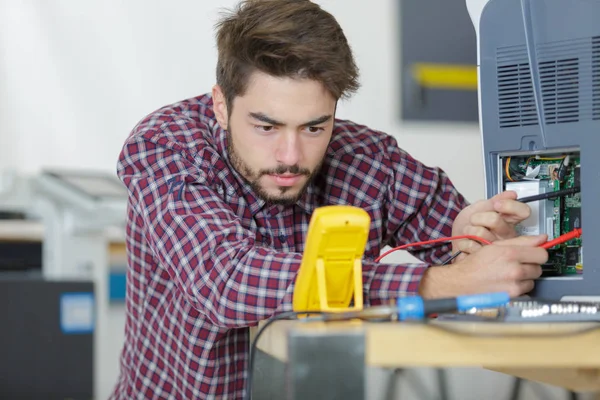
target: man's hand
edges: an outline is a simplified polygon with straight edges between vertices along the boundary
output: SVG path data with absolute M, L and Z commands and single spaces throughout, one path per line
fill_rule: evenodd
M 463 260 L 447 266 L 430 267 L 422 279 L 420 287 L 420 294 L 425 297 L 450 297 L 460 295 L 501 291 L 508 292 L 511 297 L 517 297 L 529 292 L 534 288 L 534 280 L 540 277 L 542 272 L 541 265 L 548 260 L 548 252 L 539 246 L 547 240 L 546 234 L 537 236 L 523 236 L 511 239 L 497 241 L 493 244 L 485 246 L 480 250 L 468 256 Z
M 460 212 L 453 224 L 452 236 L 465 235 L 471 235 L 478 236 L 491 242 L 513 238 L 517 236 L 515 226 L 520 222 L 528 218 L 531 212 L 529 205 L 516 201 L 517 195 L 515 191 L 506 191 L 498 194 L 490 199 L 479 201 L 470 205 Z M 460 251 L 463 253 L 456 261 L 463 259 L 465 255 L 473 253 L 481 249 L 482 245 L 477 242 L 472 240 L 465 239 L 459 240 L 453 242 L 453 252 Z

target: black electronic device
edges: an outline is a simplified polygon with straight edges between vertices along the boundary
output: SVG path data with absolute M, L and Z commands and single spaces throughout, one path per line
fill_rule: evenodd
M 94 286 L 92 282 L 82 281 L 73 281 L 45 280 L 39 274 L 23 273 L 1 273 L 0 278 L 0 340 L 0 399 L 36 400 L 49 399 L 89 400 L 93 398 L 94 306 Z

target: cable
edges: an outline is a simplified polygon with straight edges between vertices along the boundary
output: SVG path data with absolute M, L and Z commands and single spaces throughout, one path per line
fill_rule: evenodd
M 514 181 L 510 174 L 510 166 L 511 158 L 510 155 L 507 159 L 505 166 L 505 171 L 506 175 L 509 180 L 514 182 Z
M 274 322 L 287 319 L 297 319 L 299 315 L 318 315 L 321 317 L 307 318 L 302 319 L 304 322 L 315 321 L 322 321 L 345 320 L 356 318 L 367 319 L 379 319 L 386 316 L 390 312 L 391 306 L 379 307 L 352 312 L 344 313 L 327 313 L 315 311 L 302 311 L 286 312 L 278 315 L 270 319 L 264 324 L 255 337 L 251 347 L 248 374 L 246 382 L 246 388 L 245 399 L 250 400 L 251 398 L 254 363 L 256 356 L 257 344 L 263 332 Z M 415 246 L 461 239 L 468 239 L 475 240 L 484 244 L 490 244 L 492 243 L 480 237 L 471 235 L 462 235 L 458 236 L 446 237 L 408 244 L 396 247 L 380 255 L 374 262 L 378 262 L 383 258 L 392 252 Z M 575 238 L 581 237 L 582 233 L 582 229 L 578 228 L 570 232 L 562 235 L 541 245 L 540 247 L 547 249 L 566 242 Z M 443 266 L 458 256 L 461 252 L 459 251 L 443 264 Z
M 455 259 L 461 254 L 462 254 L 462 250 L 461 252 L 460 250 L 455 253 L 446 261 L 442 264 L 440 265 L 446 265 L 453 261 Z
M 554 191 L 544 193 L 536 195 L 521 198 L 516 200 L 523 203 L 527 203 L 540 200 L 551 199 L 568 195 L 574 194 L 580 192 L 580 186 L 575 186 L 571 188 Z
M 562 235 L 552 240 L 545 243 L 540 246 L 541 247 L 545 249 L 549 249 L 557 245 L 562 244 L 571 240 L 577 238 L 581 237 L 582 233 L 582 229 L 581 228 L 577 228 L 572 231 Z
M 308 317 L 300 319 L 303 322 L 312 322 L 319 321 L 324 322 L 357 319 L 379 321 L 385 318 L 385 321 L 390 321 L 389 315 L 395 312 L 396 308 L 393 305 L 385 306 L 372 307 L 357 311 L 353 311 L 342 313 L 333 312 L 329 313 L 318 311 L 295 311 L 285 312 L 268 319 L 258 331 L 251 346 L 249 363 L 245 391 L 244 400 L 251 400 L 254 365 L 258 348 L 257 344 L 261 336 L 272 323 L 283 320 L 295 320 L 301 315 L 319 315 L 316 317 Z
M 463 312 L 475 308 L 490 308 L 507 306 L 510 302 L 510 295 L 505 292 L 486 293 L 463 295 L 447 298 L 425 299 L 420 296 L 400 297 L 389 303 L 346 312 L 296 311 L 287 312 L 277 315 L 266 321 L 257 333 L 251 346 L 246 387 L 244 398 L 248 400 L 252 398 L 252 388 L 254 365 L 258 348 L 257 344 L 263 332 L 274 322 L 286 319 L 298 319 L 298 315 L 306 315 L 315 314 L 319 316 L 302 318 L 301 322 L 310 322 L 319 321 L 323 322 L 336 321 L 346 321 L 354 319 L 369 320 L 385 318 L 389 320 L 401 321 L 416 320 L 425 321 L 430 315 L 445 312 Z
M 566 155 L 561 161 L 557 170 L 557 179 L 559 182 L 563 182 L 565 177 L 568 163 L 569 159 Z
M 477 236 L 471 235 L 462 235 L 460 236 L 444 237 L 425 241 L 412 243 L 396 247 L 389 250 L 385 252 L 375 259 L 375 262 L 379 262 L 383 258 L 394 251 L 401 250 L 411 247 L 416 246 L 448 241 L 462 239 L 469 239 L 477 241 L 484 244 L 492 244 L 487 240 Z
M 577 193 L 580 192 L 580 186 L 575 186 L 572 188 L 564 189 L 540 194 L 521 198 L 516 200 L 523 203 L 527 203 L 540 200 L 554 199 L 555 198 Z M 447 260 L 441 265 L 447 265 L 459 256 L 463 251 L 457 251 Z M 548 248 L 553 247 L 553 245 L 549 247 L 543 247 L 549 245 L 550 241 L 540 247 Z M 538 158 L 536 159 L 549 160 L 555 160 L 550 158 Z M 566 156 L 559 159 L 564 160 Z M 578 234 L 581 235 L 581 230 Z M 571 240 L 571 238 L 565 241 Z M 529 159 L 526 161 L 529 162 Z M 559 244 L 564 242 L 560 242 Z
M 376 257 L 375 262 L 379 262 L 382 258 L 395 251 L 418 245 L 454 240 L 461 239 L 468 239 L 475 240 L 487 245 L 492 244 L 492 243 L 480 237 L 469 235 L 461 235 L 463 236 L 458 236 L 443 238 L 420 242 L 413 243 L 393 248 L 385 252 L 377 258 Z M 558 237 L 539 246 L 540 248 L 549 249 L 557 245 L 565 243 L 571 240 L 582 236 L 582 228 L 577 228 L 572 231 Z M 441 265 L 446 265 L 463 252 L 459 250 Z
M 324 312 L 314 311 L 305 312 L 295 311 L 290 312 L 285 312 L 275 316 L 265 322 L 265 323 L 257 333 L 251 346 L 248 373 L 244 398 L 246 400 L 250 400 L 252 396 L 252 388 L 254 365 L 254 361 L 256 357 L 256 353 L 258 348 L 257 345 L 259 339 L 268 326 L 277 321 L 298 319 L 298 315 L 314 314 L 323 316 Z M 304 318 L 302 322 L 309 322 L 323 320 L 325 319 L 322 317 L 317 317 L 313 318 Z

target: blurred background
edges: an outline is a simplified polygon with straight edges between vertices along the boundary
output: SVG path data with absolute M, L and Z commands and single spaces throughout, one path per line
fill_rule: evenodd
M 69 359 L 73 373 L 82 373 L 81 383 L 89 384 L 85 370 L 92 368 L 96 399 L 106 399 L 117 379 L 124 327 L 123 282 L 126 261 L 122 246 L 123 226 L 105 200 L 120 191 L 109 181 L 115 174 L 117 158 L 127 134 L 140 119 L 161 106 L 210 91 L 215 79 L 216 52 L 213 27 L 222 8 L 234 7 L 236 0 L 170 0 L 89 1 L 67 0 L 0 0 L 0 198 L 3 274 L 1 294 L 6 304 L 25 302 L 6 312 L 12 322 L 1 321 L 3 346 L 13 352 L 0 358 L 0 390 L 25 384 L 42 385 L 56 370 L 61 359 Z M 361 74 L 361 90 L 351 99 L 340 104 L 338 116 L 393 134 L 401 147 L 428 165 L 442 167 L 470 202 L 484 197 L 481 140 L 477 118 L 476 91 L 468 83 L 454 88 L 427 87 L 412 67 L 443 64 L 471 77 L 476 59 L 475 34 L 463 0 L 343 0 L 316 1 L 339 20 L 353 49 Z M 446 370 L 448 399 L 509 399 L 514 377 L 475 368 Z M 23 274 L 34 277 L 42 259 L 52 263 L 52 275 L 58 284 L 69 270 L 82 278 L 90 273 L 100 281 L 96 289 L 97 321 L 90 321 L 89 297 L 64 297 L 65 292 L 88 293 L 89 286 L 48 288 L 47 298 L 38 297 L 47 289 L 30 286 Z M 397 381 L 397 399 L 438 398 L 438 371 L 426 369 L 406 370 Z M 527 381 L 522 389 L 520 399 L 568 399 L 564 390 Z M 372 399 L 383 398 L 389 373 L 385 371 L 371 371 Z M 411 260 L 406 254 L 395 254 L 389 262 Z M 26 305 L 25 293 L 34 293 L 35 302 Z M 100 193 L 89 193 L 101 183 L 107 187 Z M 97 221 L 97 209 L 111 216 Z M 51 332 L 60 321 L 60 330 L 55 337 Z M 20 371 L 30 371 L 28 376 L 9 374 Z M 68 334 L 77 344 L 60 338 Z M 86 220 L 81 228 L 73 220 Z M 81 266 L 86 256 L 92 264 Z M 85 339 L 93 329 L 96 337 Z

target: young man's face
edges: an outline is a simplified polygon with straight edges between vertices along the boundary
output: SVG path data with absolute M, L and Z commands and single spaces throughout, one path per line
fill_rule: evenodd
M 220 125 L 228 131 L 228 153 L 234 167 L 249 183 L 260 197 L 274 204 L 292 204 L 296 202 L 319 169 L 321 165 L 332 134 L 336 101 L 321 83 L 311 80 L 273 77 L 256 71 L 251 77 L 245 94 L 234 99 L 232 112 L 228 113 L 224 98 L 218 86 L 213 89 L 214 110 Z

